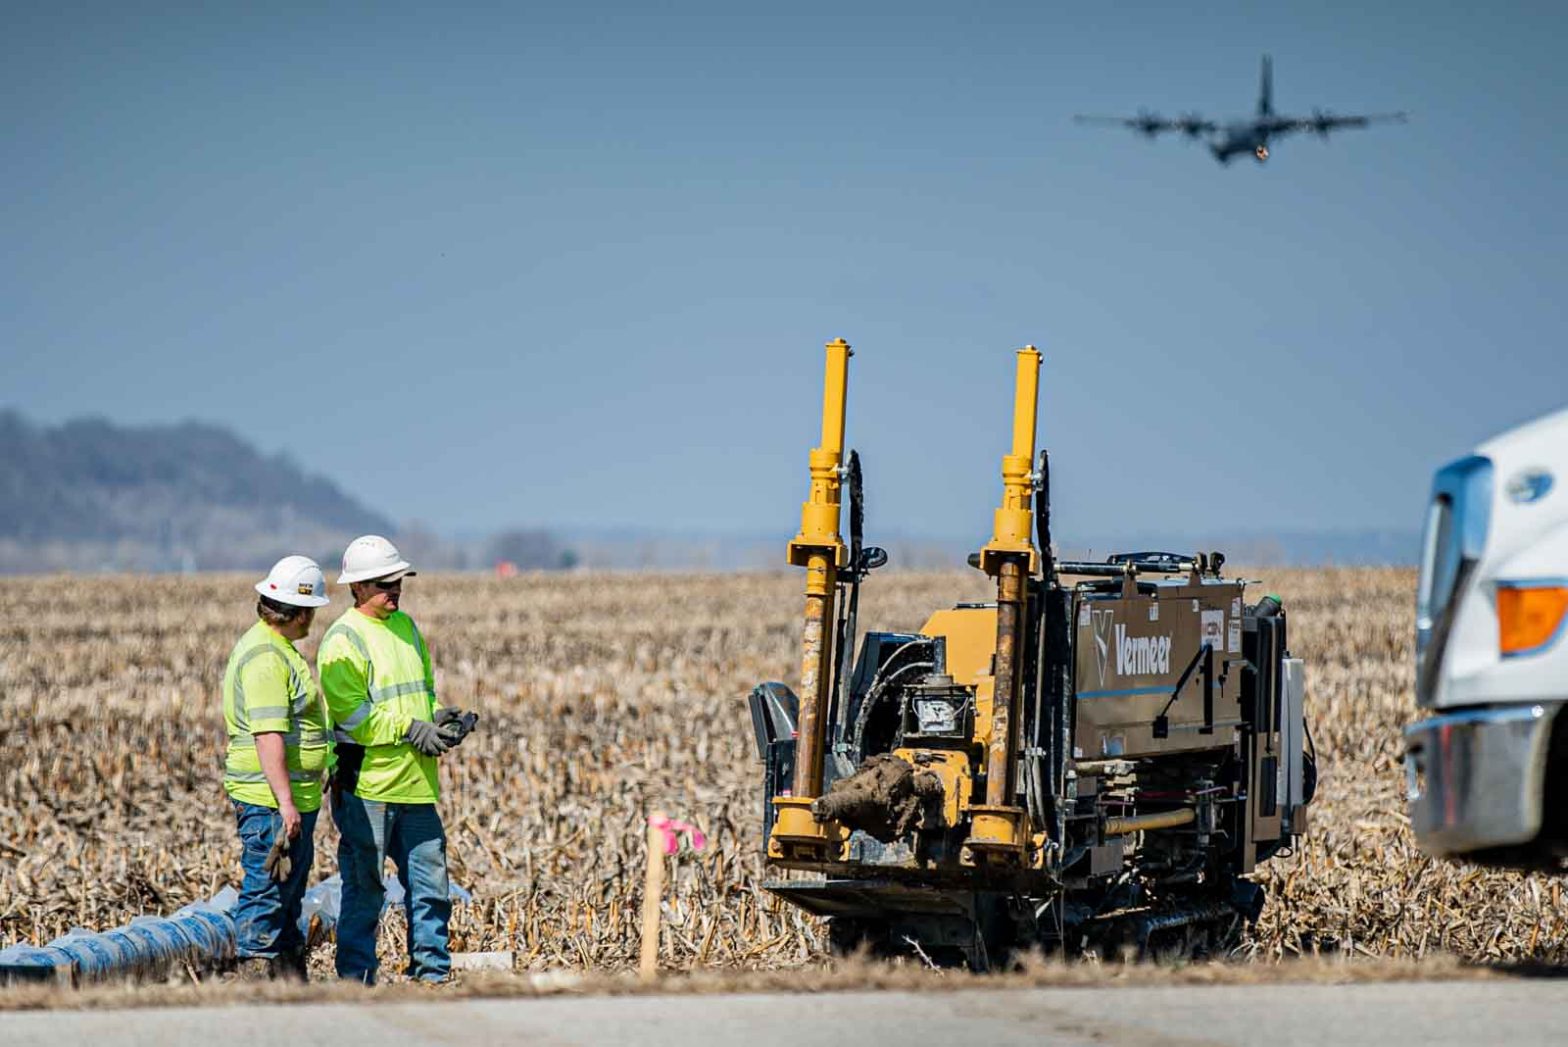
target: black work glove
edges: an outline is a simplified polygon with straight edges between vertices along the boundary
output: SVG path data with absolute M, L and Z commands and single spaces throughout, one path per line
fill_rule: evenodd
M 475 728 L 478 718 L 476 713 L 447 708 L 443 708 L 436 713 L 435 722 L 442 738 L 452 747 L 459 745 Z
M 333 776 L 333 786 L 342 793 L 351 795 L 355 792 L 366 749 L 356 743 L 338 742 L 336 746 L 337 764 Z
M 276 836 L 274 842 L 263 863 L 264 870 L 274 882 L 283 883 L 288 879 L 292 868 L 292 861 L 289 854 L 289 840 L 286 834 L 280 831 Z
M 410 745 L 423 756 L 438 757 L 446 753 L 451 746 L 443 739 L 440 732 L 434 723 L 415 719 L 410 723 L 405 736 Z

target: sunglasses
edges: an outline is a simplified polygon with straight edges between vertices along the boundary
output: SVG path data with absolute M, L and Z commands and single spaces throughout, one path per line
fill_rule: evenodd
M 393 591 L 400 590 L 404 580 L 400 578 L 398 579 L 389 581 L 385 580 L 376 580 L 370 584 L 383 591 Z

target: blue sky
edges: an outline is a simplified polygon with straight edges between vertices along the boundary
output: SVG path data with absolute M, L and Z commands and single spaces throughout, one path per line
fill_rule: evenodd
M 787 532 L 795 526 L 817 425 L 824 340 L 851 340 L 850 438 L 868 466 L 869 527 L 941 536 L 983 535 L 998 495 L 1015 347 L 1033 341 L 1046 353 L 1040 433 L 1053 452 L 1059 533 L 1096 534 L 1417 526 L 1430 469 L 1484 437 L 1568 401 L 1564 250 L 1568 91 L 1558 51 L 1568 19 L 1555 5 L 1216 5 L 579 3 L 552 5 L 9 5 L 1 43 L 0 402 L 46 422 L 93 413 L 129 423 L 199 418 L 227 424 L 268 451 L 284 450 L 394 518 L 462 532 L 520 523 Z M 1074 112 L 1242 115 L 1253 107 L 1261 52 L 1273 53 L 1280 112 L 1411 110 L 1411 124 L 1278 142 L 1269 165 L 1218 166 L 1196 145 L 1073 125 Z

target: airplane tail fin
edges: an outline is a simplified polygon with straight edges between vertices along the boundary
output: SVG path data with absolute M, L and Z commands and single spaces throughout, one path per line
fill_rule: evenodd
M 1260 95 L 1258 105 L 1258 116 L 1263 117 L 1273 116 L 1272 65 L 1271 57 L 1266 54 L 1262 57 L 1260 90 Z

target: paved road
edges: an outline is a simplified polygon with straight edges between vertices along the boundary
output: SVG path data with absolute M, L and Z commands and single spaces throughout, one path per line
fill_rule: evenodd
M 1344 985 L 1281 985 L 963 991 L 919 994 L 901 992 L 786 995 L 587 997 L 379 1004 L 343 1004 L 0 1014 L 0 1042 L 7 1045 L 116 1044 L 221 1044 L 353 1047 L 524 1042 L 531 1045 L 646 1044 L 661 1047 L 738 1044 L 742 1047 L 858 1047 L 897 1042 L 937 1047 L 950 1044 L 1181 1047 L 1216 1044 L 1273 1047 L 1418 1044 L 1422 1047 L 1568 1044 L 1568 979 Z

